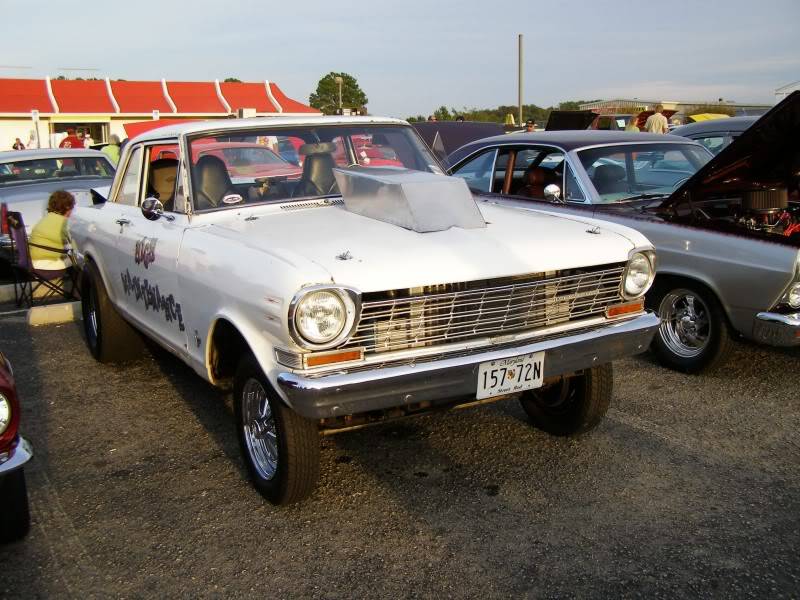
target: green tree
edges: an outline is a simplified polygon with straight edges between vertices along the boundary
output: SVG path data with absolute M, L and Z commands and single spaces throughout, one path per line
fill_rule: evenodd
M 229 82 L 241 82 L 241 80 L 237 78 L 233 77 L 228 77 L 224 79 L 224 82 L 228 83 Z
M 330 72 L 319 80 L 316 91 L 309 96 L 309 105 L 318 109 L 327 115 L 336 114 L 339 104 L 339 85 L 336 81 L 335 77 L 342 77 L 341 91 L 342 95 L 342 107 L 347 108 L 363 108 L 368 104 L 368 98 L 362 90 L 354 77 L 346 73 Z

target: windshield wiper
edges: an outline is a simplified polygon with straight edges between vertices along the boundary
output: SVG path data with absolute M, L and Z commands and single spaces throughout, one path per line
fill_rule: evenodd
M 644 193 L 624 198 L 616 201 L 616 203 L 622 203 L 631 201 L 651 199 L 668 197 L 671 194 L 661 192 L 663 193 Z

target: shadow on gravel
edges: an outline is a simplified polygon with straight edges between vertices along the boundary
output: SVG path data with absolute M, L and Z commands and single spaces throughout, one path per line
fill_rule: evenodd
M 56 426 L 57 420 L 52 417 L 51 406 L 44 399 L 42 364 L 48 361 L 52 349 L 36 347 L 34 331 L 27 325 L 26 313 L 0 318 L 0 348 L 12 364 L 22 412 L 20 433 L 34 445 L 34 458 L 25 468 L 31 506 L 32 528 L 28 537 L 16 543 L 0 546 L 0 562 L 5 582 L 0 583 L 0 597 L 8 590 L 7 585 L 21 589 L 20 582 L 14 582 L 14 574 L 24 572 L 23 566 L 41 560 L 28 540 L 33 536 L 43 535 L 39 529 L 43 524 L 38 522 L 41 511 L 32 492 L 35 487 L 37 474 L 46 473 L 50 464 L 49 431 Z M 39 581 L 25 581 L 24 586 L 30 597 L 46 596 L 47 590 L 39 585 Z
M 236 465 L 243 478 L 247 479 L 247 474 L 240 456 L 230 393 L 221 391 L 200 377 L 184 362 L 149 340 L 146 343 L 149 352 L 160 373 L 171 385 L 179 397 L 194 414 L 206 431 L 211 434 L 227 458 Z

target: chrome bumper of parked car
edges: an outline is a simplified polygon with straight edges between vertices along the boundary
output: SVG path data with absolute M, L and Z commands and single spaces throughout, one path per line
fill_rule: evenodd
M 0 477 L 1 477 L 24 466 L 33 456 L 33 450 L 31 444 L 25 439 L 20 437 L 16 446 L 8 452 L 0 454 Z
M 442 358 L 434 361 L 377 368 L 370 370 L 338 371 L 329 375 L 315 377 L 291 372 L 280 373 L 277 378 L 279 388 L 285 398 L 295 411 L 307 418 L 317 419 L 341 416 L 416 404 L 421 402 L 442 403 L 452 399 L 475 397 L 479 366 L 484 362 L 544 351 L 544 378 L 552 377 L 604 364 L 614 360 L 637 354 L 647 349 L 659 325 L 659 318 L 651 312 L 639 316 L 590 331 L 498 349 L 489 349 L 473 354 Z
M 786 347 L 800 345 L 800 312 L 793 314 L 782 314 L 766 312 L 761 312 L 756 315 L 753 335 L 755 340 L 769 345 Z

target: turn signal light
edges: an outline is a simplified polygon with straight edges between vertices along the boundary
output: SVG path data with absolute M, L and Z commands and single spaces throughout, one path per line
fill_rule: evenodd
M 355 361 L 363 358 L 363 349 L 337 351 L 313 354 L 309 354 L 305 358 L 306 367 L 310 368 L 339 363 Z
M 641 312 L 644 310 L 644 300 L 642 299 L 636 301 L 612 306 L 606 309 L 606 317 L 608 318 Z

